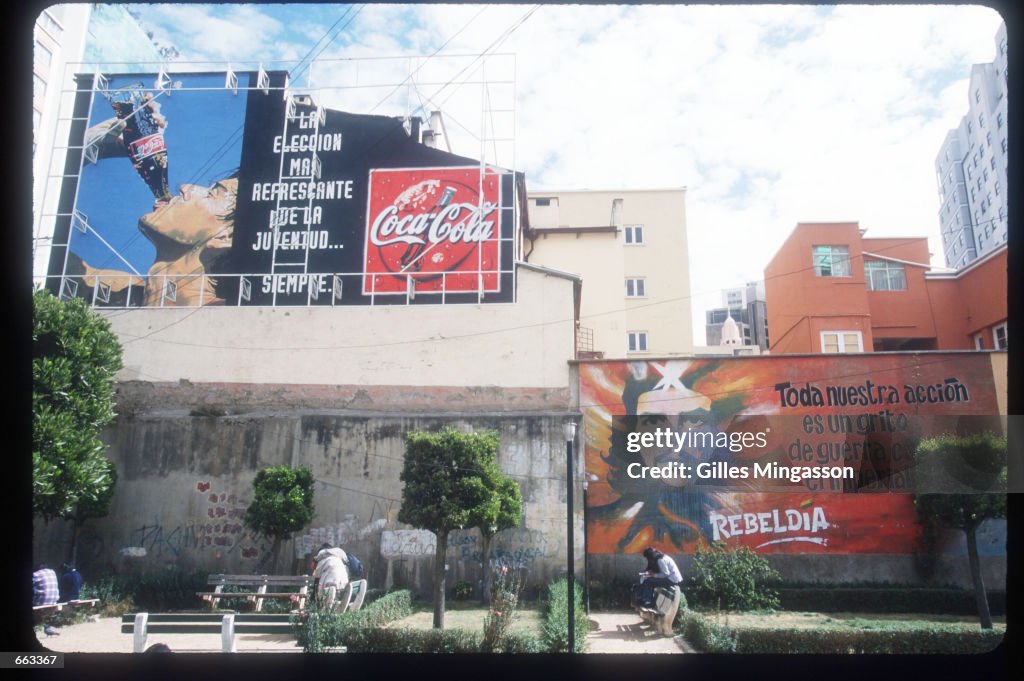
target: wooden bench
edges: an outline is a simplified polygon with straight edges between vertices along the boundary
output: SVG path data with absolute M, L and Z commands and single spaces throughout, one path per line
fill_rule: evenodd
M 292 634 L 293 630 L 289 614 L 221 613 L 170 613 L 166 614 L 146 613 L 122 615 L 121 633 L 134 634 L 133 652 L 140 653 L 145 651 L 149 634 L 161 633 L 166 634 L 194 634 L 217 633 L 221 635 L 221 652 L 236 652 L 235 634 Z
M 209 577 L 208 584 L 214 587 L 213 592 L 196 592 L 202 599 L 210 603 L 211 610 L 216 607 L 218 600 L 233 598 L 245 599 L 255 604 L 254 612 L 262 612 L 264 599 L 294 599 L 295 605 L 294 610 L 303 610 L 314 579 L 309 575 L 293 576 L 216 574 Z M 233 592 L 224 592 L 226 586 L 238 587 L 249 591 Z
M 652 625 L 661 634 L 667 636 L 674 636 L 673 624 L 680 605 L 680 591 L 678 587 L 654 587 L 654 608 L 640 606 L 636 608 L 642 620 Z
M 345 612 L 359 610 L 363 604 L 368 588 L 366 579 L 352 580 L 339 595 L 336 592 L 336 587 L 330 586 L 324 589 L 327 604 L 333 604 L 333 612 Z
M 95 608 L 99 599 L 76 599 L 71 601 L 35 606 L 33 606 L 33 611 L 38 614 L 43 615 L 55 612 L 60 612 L 66 609 L 73 610 L 80 608 Z

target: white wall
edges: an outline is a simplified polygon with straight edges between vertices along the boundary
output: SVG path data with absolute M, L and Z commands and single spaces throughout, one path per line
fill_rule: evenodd
M 121 381 L 165 382 L 170 381 L 339 385 L 569 387 L 568 360 L 573 359 L 573 280 L 524 268 L 518 268 L 518 302 L 508 304 L 311 307 L 214 307 L 183 309 L 144 308 L 103 312 L 121 339 L 124 350 L 124 368 L 116 377 Z

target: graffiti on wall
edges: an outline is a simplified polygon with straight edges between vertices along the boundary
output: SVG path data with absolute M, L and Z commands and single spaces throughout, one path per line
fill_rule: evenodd
M 584 422 L 583 446 L 588 477 L 588 552 L 610 554 L 639 552 L 650 545 L 672 553 L 693 553 L 701 542 L 719 541 L 764 552 L 911 553 L 918 549 L 922 531 L 914 512 L 912 454 L 920 438 L 972 428 L 998 412 L 991 365 L 986 355 L 865 355 L 838 357 L 770 357 L 583 363 L 580 367 L 580 391 Z

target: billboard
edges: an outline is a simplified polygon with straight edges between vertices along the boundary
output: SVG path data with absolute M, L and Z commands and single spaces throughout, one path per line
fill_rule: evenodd
M 391 117 L 356 114 L 319 107 L 309 96 L 289 92 L 286 73 L 257 74 L 107 75 L 102 79 L 80 76 L 76 110 L 84 124 L 72 126 L 69 146 L 85 150 L 70 156 L 56 231 L 57 238 L 50 265 L 50 290 L 86 298 L 101 306 L 316 305 L 510 302 L 514 295 L 514 242 L 522 175 L 423 145 L 418 139 L 418 124 Z
M 985 353 L 887 354 L 581 362 L 579 373 L 587 480 L 587 551 L 599 554 L 636 553 L 651 545 L 670 553 L 694 553 L 700 544 L 717 541 L 766 553 L 864 553 L 909 554 L 922 550 L 923 532 L 912 502 L 917 483 L 912 455 L 918 441 L 927 436 L 999 428 L 996 393 L 990 360 Z M 997 552 L 1003 551 L 997 536 L 993 543 Z

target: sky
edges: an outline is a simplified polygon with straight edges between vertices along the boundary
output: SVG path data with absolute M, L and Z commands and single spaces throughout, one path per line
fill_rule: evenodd
M 927 5 L 859 6 L 493 5 L 171 4 L 130 5 L 159 44 L 176 47 L 178 61 L 229 62 L 239 70 L 261 62 L 268 68 L 288 68 L 296 85 L 309 87 L 324 106 L 359 113 L 425 116 L 430 109 L 442 109 L 454 152 L 525 172 L 528 190 L 685 187 L 692 304 L 695 343 L 704 344 L 704 310 L 722 305 L 722 290 L 763 278 L 764 267 L 799 221 L 857 221 L 870 237 L 928 236 L 933 266 L 942 266 L 934 160 L 946 135 L 967 111 L 970 66 L 994 60 L 1000 16 L 984 6 Z

